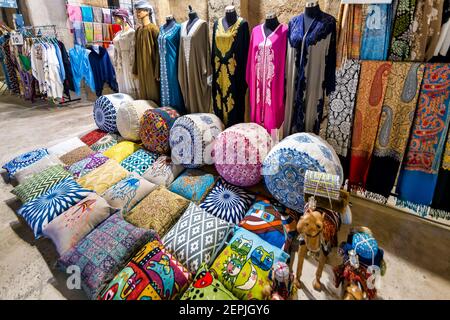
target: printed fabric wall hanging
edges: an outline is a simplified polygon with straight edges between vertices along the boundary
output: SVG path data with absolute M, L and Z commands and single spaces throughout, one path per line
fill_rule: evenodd
M 430 212 L 431 216 L 436 219 L 444 219 L 447 221 L 447 225 L 450 221 L 450 197 L 448 196 L 450 193 L 450 131 L 449 129 L 446 146 L 439 174 L 436 188 L 432 205 L 432 209 Z
M 404 61 L 410 59 L 412 42 L 413 38 L 413 29 L 414 17 L 416 6 L 417 0 L 398 0 L 396 15 L 394 22 L 389 59 L 393 61 Z

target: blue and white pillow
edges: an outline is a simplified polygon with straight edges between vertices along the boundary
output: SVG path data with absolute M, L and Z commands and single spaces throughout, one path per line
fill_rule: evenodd
M 23 154 L 11 160 L 2 167 L 3 169 L 7 170 L 9 177 L 11 177 L 21 170 L 26 168 L 37 162 L 49 154 L 47 149 L 41 148 Z
M 216 217 L 234 224 L 238 224 L 244 217 L 246 213 L 254 202 L 255 198 L 254 196 L 243 189 L 228 183 L 222 179 L 219 180 L 210 193 L 206 197 L 204 201 L 200 205 L 200 207 Z
M 54 219 L 79 202 L 88 196 L 93 191 L 82 188 L 73 178 L 68 178 L 55 185 L 42 195 L 26 203 L 19 209 L 18 214 L 24 218 L 28 224 L 33 230 L 36 239 L 41 238 L 43 228 Z
M 140 149 L 131 155 L 121 162 L 122 167 L 123 167 L 130 172 L 135 173 L 141 176 L 152 166 L 159 157 L 159 155 L 155 153 L 142 149 Z
M 116 120 L 117 116 L 117 110 L 122 104 L 130 102 L 134 100 L 131 96 L 125 94 L 117 93 L 118 94 L 105 95 L 98 98 L 94 104 L 94 119 L 99 129 L 106 132 L 110 133 L 114 133 L 118 132 L 117 124 Z

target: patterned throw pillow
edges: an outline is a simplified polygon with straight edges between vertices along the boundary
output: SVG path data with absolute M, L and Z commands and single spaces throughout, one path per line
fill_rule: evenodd
M 68 166 L 70 166 L 73 164 L 86 158 L 90 155 L 96 153 L 88 146 L 84 146 L 75 149 L 64 155 L 60 157 L 60 160 Z
M 110 216 L 112 209 L 105 200 L 94 193 L 90 193 L 88 196 L 51 221 L 47 226 L 43 228 L 43 234 L 52 240 L 55 245 L 57 250 L 60 255 L 73 247 L 97 226 Z
M 128 176 L 130 173 L 121 166 L 114 160 L 108 160 L 106 163 L 84 176 L 77 180 L 79 184 L 86 188 L 94 190 L 97 194 L 101 195 L 108 189 L 112 186 Z
M 83 141 L 86 145 L 91 146 L 106 135 L 107 135 L 107 132 L 105 132 L 99 129 L 96 129 L 85 135 L 79 140 Z
M 21 170 L 32 165 L 48 155 L 47 149 L 41 149 L 43 148 L 28 152 L 16 157 L 1 167 L 7 171 L 10 178 L 11 177 Z
M 167 187 L 169 187 L 178 176 L 184 171 L 184 167 L 174 164 L 171 158 L 163 155 L 158 158 L 155 162 L 143 175 L 145 179 L 157 185 L 161 185 Z
M 271 245 L 260 238 L 255 234 L 238 227 L 229 245 L 225 248 L 212 265 L 211 271 L 215 273 L 222 284 L 238 298 L 244 300 L 251 300 L 255 299 L 260 300 L 264 299 L 263 291 L 266 285 L 270 285 L 269 277 L 269 273 L 274 263 L 281 262 L 287 262 L 289 255 L 280 249 Z
M 142 176 L 154 163 L 158 159 L 159 155 L 148 151 L 143 149 L 140 149 L 131 155 L 121 162 L 121 165 L 130 172 L 134 172 Z
M 147 243 L 115 277 L 104 290 L 99 297 L 100 300 L 174 300 L 179 298 L 187 288 L 192 277 L 188 270 L 171 255 L 158 240 Z
M 115 134 L 107 134 L 92 145 L 91 144 L 91 149 L 98 152 L 104 152 L 106 151 L 115 145 L 117 145 L 122 139 L 121 137 Z
M 104 164 L 109 160 L 109 158 L 100 153 L 95 153 L 90 155 L 84 159 L 80 161 L 75 163 L 66 169 L 75 177 L 73 178 L 78 179 L 89 173 Z
M 182 196 L 187 199 L 191 200 L 195 203 L 199 203 L 205 198 L 208 193 L 213 187 L 216 181 L 216 177 L 211 174 L 206 173 L 200 170 L 192 169 L 188 169 L 181 175 L 170 185 L 169 190 Z
M 93 191 L 81 188 L 72 178 L 68 178 L 50 188 L 40 196 L 26 203 L 19 209 L 18 214 L 24 218 L 32 229 L 36 238 L 40 238 L 42 235 L 42 229 L 51 221 L 89 195 Z
M 105 200 L 114 208 L 119 209 L 124 214 L 128 213 L 133 207 L 154 190 L 158 187 L 137 175 L 134 173 L 124 179 L 120 181 L 109 189 L 102 195 Z
M 23 183 L 17 186 L 12 192 L 15 195 L 24 203 L 32 200 L 42 195 L 48 191 L 51 187 L 65 179 L 71 177 L 70 173 L 64 169 L 62 165 L 57 165 L 48 168 L 40 173 L 34 175 Z
M 14 177 L 16 181 L 20 184 L 24 183 L 26 180 L 36 174 L 40 173 L 45 170 L 52 166 L 58 165 L 62 165 L 62 163 L 59 159 L 59 158 L 53 155 L 46 155 L 41 159 L 29 166 L 15 173 Z
M 125 221 L 119 213 L 112 216 L 106 220 L 90 233 L 73 248 L 63 254 L 58 261 L 59 267 L 64 273 L 69 266 L 78 266 L 81 273 L 81 286 L 86 293 L 89 299 L 95 300 L 105 287 L 137 251 L 145 244 L 150 241 L 159 240 L 159 238 L 155 231 L 137 228 Z
M 140 149 L 141 147 L 137 144 L 133 142 L 127 141 L 123 141 L 112 147 L 103 153 L 106 156 L 111 159 L 113 159 L 120 163 L 122 161 Z
M 160 236 L 164 236 L 176 222 L 190 204 L 188 200 L 178 195 L 171 192 L 164 187 L 160 186 L 140 202 L 132 211 L 125 215 L 125 219 L 129 222 L 141 228 L 154 229 Z
M 249 194 L 248 192 L 240 188 L 227 183 L 224 180 L 220 179 L 210 193 L 206 197 L 204 201 L 199 206 L 211 214 L 223 220 L 237 224 L 243 219 L 245 214 L 248 210 L 254 201 L 254 195 Z
M 58 157 L 60 157 L 77 148 L 82 147 L 87 145 L 78 138 L 72 138 L 70 139 L 62 142 L 55 145 L 50 148 L 48 148 L 48 153 L 54 155 Z
M 180 219 L 162 240 L 163 243 L 169 251 L 193 273 L 196 273 L 198 269 L 203 262 L 208 263 L 214 258 L 216 253 L 222 248 L 225 239 L 228 233 L 234 225 L 211 215 L 193 203 L 191 203 L 187 210 Z
M 202 264 L 197 273 L 192 283 L 183 296 L 180 300 L 238 300 L 232 293 L 227 290 L 224 286 L 209 270 L 207 264 Z
M 281 207 L 271 203 L 270 200 L 260 197 L 258 197 L 256 202 L 248 211 L 244 218 L 239 224 L 239 226 L 247 230 L 256 234 L 264 240 L 273 245 L 279 248 L 283 248 L 287 239 L 283 226 L 283 221 L 280 213 Z

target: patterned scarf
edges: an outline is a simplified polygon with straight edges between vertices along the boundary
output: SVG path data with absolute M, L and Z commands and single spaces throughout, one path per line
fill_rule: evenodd
M 358 4 L 341 4 L 339 14 L 339 20 L 337 24 L 338 28 L 337 43 L 337 67 L 338 69 L 344 64 L 346 59 L 359 59 L 360 53 L 361 34 L 363 17 L 363 12 L 362 5 Z
M 414 122 L 412 134 L 410 140 L 407 154 L 402 172 L 400 174 L 398 186 L 397 190 L 399 199 L 396 204 L 423 213 L 427 211 L 427 207 L 431 204 L 438 177 L 438 172 L 442 157 L 446 140 L 448 127 L 450 120 L 450 111 L 448 107 L 450 100 L 450 65 L 444 64 L 428 64 L 425 70 L 423 83 Z
M 359 61 L 353 60 L 347 60 L 343 66 L 338 70 L 336 72 L 336 90 L 330 94 L 328 109 L 328 121 L 325 133 L 322 137 L 330 143 L 338 154 L 346 158 L 350 147 L 351 133 L 351 129 L 353 122 L 353 114 L 355 103 L 360 70 L 360 65 Z
M 450 193 L 450 130 L 449 130 L 447 138 L 446 148 L 444 153 L 438 180 L 435 192 L 431 211 L 430 212 L 431 217 L 438 219 L 445 219 L 449 225 L 450 223 L 450 197 L 448 196 Z
M 406 149 L 423 77 L 424 65 L 417 63 L 394 63 L 390 73 L 383 105 L 381 118 L 374 150 L 374 155 L 372 160 L 366 187 L 368 191 L 381 195 L 386 198 L 388 198 L 394 185 L 399 172 L 400 165 L 403 159 Z
M 393 29 L 393 35 L 391 43 L 390 55 L 389 60 L 398 61 L 409 60 L 411 52 L 411 48 L 413 35 L 412 28 L 413 30 L 413 23 L 416 5 L 416 0 L 399 0 Z
M 391 33 L 392 19 L 392 5 L 386 4 L 374 4 L 368 6 L 361 46 L 361 60 L 386 60 L 388 52 Z
M 392 62 L 362 61 L 361 66 L 360 84 L 358 91 L 352 140 L 349 181 L 351 186 L 364 188 L 377 134 L 384 98 L 387 86 L 387 80 L 392 66 Z

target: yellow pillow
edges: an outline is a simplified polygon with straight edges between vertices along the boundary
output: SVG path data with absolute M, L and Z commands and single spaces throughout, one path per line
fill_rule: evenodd
M 115 160 L 119 163 L 131 155 L 142 147 L 133 142 L 128 141 L 124 141 L 117 144 L 106 151 L 103 154 L 107 157 L 111 159 Z
M 98 168 L 84 176 L 77 181 L 80 185 L 87 189 L 94 190 L 97 194 L 101 195 L 107 190 L 114 185 L 128 176 L 130 173 L 120 165 L 117 161 L 110 159 L 104 164 Z

